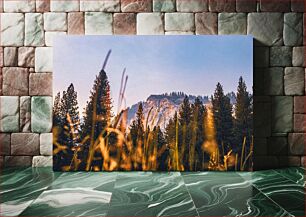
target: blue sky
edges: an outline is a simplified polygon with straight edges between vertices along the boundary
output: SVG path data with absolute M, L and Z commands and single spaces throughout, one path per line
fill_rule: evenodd
M 57 36 L 54 43 L 54 81 L 53 86 L 55 94 L 60 91 L 66 90 L 70 83 L 73 83 L 78 94 L 78 99 L 81 112 L 89 97 L 89 93 L 92 88 L 95 77 L 100 70 L 108 50 L 112 50 L 106 69 L 111 88 L 111 95 L 114 102 L 114 111 L 116 111 L 122 72 L 126 67 L 126 73 L 129 77 L 126 90 L 126 105 L 129 106 L 145 99 L 151 94 L 158 94 L 175 91 L 182 91 L 188 94 L 197 95 L 212 95 L 218 81 L 222 84 L 225 92 L 236 91 L 238 79 L 242 75 L 246 83 L 249 91 L 252 92 L 253 76 L 253 38 L 249 36 Z

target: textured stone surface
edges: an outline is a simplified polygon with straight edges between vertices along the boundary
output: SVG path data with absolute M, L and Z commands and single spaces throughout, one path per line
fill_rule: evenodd
M 283 34 L 283 14 L 281 13 L 249 13 L 248 16 L 247 34 L 249 34 L 253 35 L 256 40 L 255 41 L 255 45 L 259 45 L 258 44 L 270 46 L 275 45 L 282 45 L 283 43 L 282 32 Z
M 35 49 L 32 47 L 19 47 L 18 50 L 18 66 L 23 67 L 32 67 L 36 66 L 34 64 Z
M 169 31 L 164 33 L 166 34 L 164 35 L 194 35 L 194 32 L 188 31 Z
M 256 144 L 256 148 L 254 148 L 253 153 L 254 156 L 266 156 L 268 153 L 268 151 L 267 138 L 262 138 L 254 137 L 254 144 Z
M 236 0 L 236 11 L 239 12 L 256 12 L 256 0 Z
M 254 96 L 260 96 L 264 95 L 264 74 L 266 70 L 266 68 L 256 68 L 254 69 L 253 78 L 253 84 L 254 84 L 253 88 Z
M 79 35 L 81 35 L 85 33 L 84 18 L 84 14 L 81 12 L 71 12 L 73 13 L 68 13 L 68 34 Z
M 301 13 L 285 13 L 284 18 L 284 44 L 288 46 L 297 46 L 302 45 L 303 41 L 303 14 Z
M 53 70 L 53 48 L 45 47 L 40 47 L 35 49 L 35 72 L 52 72 Z
M 67 18 L 66 20 L 67 14 L 65 13 L 57 13 L 47 12 L 49 13 L 44 13 L 44 27 L 45 31 L 66 31 L 67 29 Z
M 267 69 L 264 74 L 264 85 L 265 93 L 268 95 L 283 95 L 284 91 L 284 87 L 283 89 L 284 83 L 284 69 L 281 67 L 273 67 Z
M 79 6 L 79 1 L 72 0 L 67 1 L 55 0 L 51 0 L 50 3 L 50 7 L 51 11 L 58 12 L 64 12 L 79 11 L 80 5 Z
M 291 132 L 293 128 L 293 97 L 289 96 L 274 96 L 272 100 L 272 132 L 275 133 L 282 133 Z
M 1 66 L 0 68 L 0 97 L 3 93 L 3 86 L 2 88 L 3 81 L 2 68 Z
M 196 13 L 195 16 L 195 22 L 196 34 L 217 34 L 218 30 L 218 25 L 217 23 L 218 17 L 217 13 L 210 13 L 205 12 L 201 13 Z
M 90 35 L 108 35 L 112 34 L 112 14 L 108 13 L 100 12 L 86 12 L 85 15 L 85 34 Z
M 237 34 L 242 35 L 246 34 L 247 30 L 247 17 L 245 13 L 219 13 L 218 18 L 218 33 L 222 35 L 231 34 Z
M 231 0 L 208 0 L 209 2 L 209 11 L 214 12 L 235 12 L 235 1 Z
M 49 12 L 50 10 L 50 0 L 36 0 L 36 11 L 39 12 Z
M 23 132 L 30 132 L 31 116 L 31 97 L 29 96 L 22 96 L 24 97 L 20 97 L 20 131 Z
M 279 164 L 278 159 L 276 156 L 254 156 L 253 159 L 253 170 L 255 171 L 260 170 L 273 169 L 277 168 Z
M 176 7 L 178 12 L 204 12 L 208 10 L 208 7 L 207 0 L 176 0 Z
M 3 57 L 4 53 L 3 55 L 4 50 L 3 52 L 3 47 L 0 47 L 0 67 L 4 66 L 3 65 Z
M 121 0 L 121 11 L 124 12 L 151 12 L 152 10 L 152 0 Z
M 304 83 L 305 73 L 303 68 L 299 67 L 286 67 L 285 69 L 284 84 L 285 94 L 288 95 L 304 95 L 304 90 L 305 92 L 304 86 L 305 88 Z
M 165 30 L 168 31 L 194 31 L 195 27 L 194 16 L 192 13 L 166 13 L 165 16 Z
M 3 53 L 4 61 L 4 66 L 17 66 L 18 55 L 17 48 L 15 47 L 5 47 L 4 50 L 4 55 Z
M 29 95 L 34 96 L 52 96 L 52 73 L 31 73 L 29 77 Z
M 5 167 L 27 167 L 32 165 L 32 157 L 30 156 L 5 156 L 4 161 Z
M 3 132 L 18 132 L 19 130 L 19 98 L 16 96 L 0 96 L 0 131 Z
M 254 47 L 254 66 L 257 67 L 268 67 L 269 65 L 269 58 L 270 60 L 269 51 L 269 47 Z
M 53 46 L 53 42 L 55 37 L 60 36 L 66 35 L 68 33 L 64 32 L 45 32 L 45 42 L 46 46 Z
M 175 0 L 153 0 L 153 11 L 156 12 L 174 12 L 175 10 Z
M 271 103 L 267 102 L 268 103 L 255 103 L 254 106 L 254 113 L 258 115 L 254 116 L 253 122 L 254 124 L 254 136 L 257 137 L 267 137 L 271 135 Z
M 80 3 L 80 11 L 88 11 L 95 12 L 93 11 L 108 12 L 120 12 L 120 0 L 101 0 L 97 1 L 85 0 L 81 0 Z
M 1 30 L 1 45 L 4 46 L 23 46 L 24 42 L 24 15 L 21 13 L 2 13 L 0 14 L 1 22 L 1 26 L 0 24 Z
M 113 19 L 114 19 L 113 24 L 114 34 L 123 35 L 127 35 L 136 34 L 136 14 L 132 13 L 115 13 Z
M 164 34 L 163 17 L 164 16 L 160 13 L 138 13 L 137 16 L 137 34 L 140 35 L 157 35 Z
M 287 137 L 270 137 L 268 141 L 268 154 L 271 155 L 277 155 L 281 156 L 282 155 L 284 156 L 288 154 L 288 142 Z
M 34 156 L 33 159 L 32 163 L 32 167 L 52 167 L 53 163 L 52 158 L 52 156 Z
M 12 133 L 11 136 L 11 151 L 12 155 L 35 155 L 39 154 L 39 134 L 31 133 Z
M 53 137 L 52 133 L 43 133 L 41 134 L 40 135 L 40 154 L 43 155 L 51 156 L 53 151 L 53 146 L 52 141 L 53 143 Z
M 286 12 L 290 11 L 290 0 L 282 0 L 275 2 L 276 1 L 266 0 L 260 0 L 260 10 L 264 12 Z
M 306 62 L 305 58 L 306 59 L 305 47 L 295 47 L 293 48 L 292 61 L 292 65 L 295 66 L 301 66 L 305 67 L 306 66 L 305 62 Z
M 21 0 L 23 1 L 17 0 L 4 0 L 3 4 L 4 8 L 4 12 L 34 12 L 35 10 L 35 0 Z
M 289 153 L 292 155 L 305 155 L 305 136 L 306 134 L 302 133 L 289 133 L 288 137 L 289 149 Z
M 306 132 L 306 115 L 304 114 L 294 114 L 294 132 Z
M 283 46 L 277 47 L 279 46 L 273 46 L 275 47 L 271 47 L 270 52 L 270 65 L 273 66 L 291 66 L 292 58 L 292 48 L 287 46 Z
M 52 97 L 44 96 L 41 97 L 37 96 L 33 96 L 31 100 L 31 130 L 32 132 L 43 133 L 48 133 L 51 131 L 52 123 Z
M 24 95 L 28 95 L 28 89 L 29 85 L 28 80 L 28 75 L 29 77 L 28 71 L 26 68 L 14 67 L 6 67 L 4 68 L 3 69 L 3 95 L 12 96 L 16 96 L 16 95 L 20 96 Z
M 305 105 L 306 101 L 306 97 L 304 96 L 294 96 L 294 113 L 306 113 L 306 109 Z
M 280 168 L 285 167 L 299 167 L 301 164 L 301 158 L 298 156 L 280 156 L 279 159 L 279 166 Z
M 26 13 L 25 16 L 25 46 L 43 46 L 44 44 L 44 38 L 43 19 L 43 15 L 40 13 Z
M 0 155 L 10 155 L 10 142 L 11 134 L 7 133 L 0 133 Z
M 305 3 L 304 0 L 291 0 L 291 11 L 294 12 L 305 12 L 304 7 L 305 7 Z

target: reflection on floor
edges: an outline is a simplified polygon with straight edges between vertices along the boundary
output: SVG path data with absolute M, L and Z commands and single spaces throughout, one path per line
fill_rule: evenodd
M 257 172 L 226 172 L 172 172 L 168 173 L 154 172 L 122 172 L 96 173 L 74 172 L 67 173 L 53 172 L 51 168 L 6 169 L 1 172 L 0 191 L 0 216 L 128 216 L 305 216 L 305 168 L 291 168 L 279 170 L 269 170 Z

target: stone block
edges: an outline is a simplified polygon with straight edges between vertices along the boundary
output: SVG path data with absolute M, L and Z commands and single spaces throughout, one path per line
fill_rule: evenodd
M 304 114 L 306 113 L 306 109 L 305 105 L 306 101 L 306 97 L 304 96 L 294 96 L 294 113 L 299 113 Z
M 294 132 L 306 132 L 306 115 L 304 114 L 294 114 Z
M 28 167 L 32 165 L 32 156 L 5 156 L 4 161 L 5 167 Z
M 49 47 L 40 47 L 35 49 L 35 72 L 52 72 L 53 70 L 53 48 Z
M 31 119 L 31 97 L 27 96 L 22 96 L 24 97 L 20 97 L 20 131 L 23 132 L 30 132 L 31 128 L 30 129 Z
M 52 156 L 53 150 L 53 137 L 52 133 L 44 133 L 40 134 L 40 153 L 41 155 Z
M 268 140 L 268 155 L 275 156 L 283 156 L 288 155 L 288 141 L 286 136 L 282 136 L 284 137 L 270 137 Z
M 236 11 L 239 12 L 256 12 L 256 0 L 236 0 Z
M 80 7 L 80 3 L 79 1 L 71 0 L 66 1 L 68 0 L 63 1 L 59 0 L 51 0 L 50 3 L 50 7 L 51 11 L 56 12 L 64 12 L 79 11 Z
M 291 11 L 294 12 L 305 12 L 304 5 L 305 7 L 305 3 L 304 0 L 291 0 Z
M 301 166 L 301 157 L 297 156 L 280 156 L 279 159 L 279 166 L 280 168 L 287 167 L 297 167 Z
M 3 67 L 4 62 L 3 64 L 3 58 L 4 54 L 3 47 L 0 47 L 0 67 Z
M 14 155 L 38 155 L 39 153 L 39 134 L 31 133 L 12 133 L 11 136 L 11 154 Z
M 85 33 L 84 18 L 84 14 L 81 12 L 71 12 L 73 13 L 68 13 L 68 34 L 71 35 L 83 35 Z
M 274 96 L 272 100 L 272 132 L 275 133 L 283 133 L 292 132 L 293 128 L 293 97 L 289 96 Z
M 160 13 L 138 13 L 137 16 L 137 34 L 140 35 L 164 35 L 163 15 Z
M 271 103 L 258 103 L 254 104 L 254 113 L 257 114 L 253 119 L 254 129 L 254 137 L 267 137 L 271 136 Z
M 45 32 L 45 42 L 46 46 L 51 46 L 52 48 L 53 44 L 54 38 L 58 36 L 63 36 L 67 34 L 66 32 Z
M 288 137 L 289 149 L 289 154 L 292 155 L 301 155 L 305 156 L 305 144 L 306 138 L 304 133 L 289 133 Z
M 194 14 L 190 13 L 166 13 L 165 16 L 165 30 L 168 31 L 194 31 L 195 29 L 195 25 Z
M 256 149 L 255 147 L 253 151 L 253 156 L 264 156 L 268 155 L 268 147 L 267 138 L 262 138 L 254 137 L 254 144 L 256 145 Z
M 291 66 L 292 58 L 292 48 L 287 46 L 273 46 L 275 47 L 271 47 L 270 52 L 270 66 Z
M 113 24 L 114 34 L 119 35 L 131 35 L 136 34 L 136 14 L 132 13 L 115 13 L 113 19 L 114 19 Z
M 176 7 L 178 12 L 204 12 L 208 11 L 208 0 L 176 0 Z
M 44 36 L 43 19 L 43 15 L 40 13 L 26 13 L 25 16 L 25 43 L 24 41 L 25 46 L 43 46 L 44 44 Z
M 52 156 L 34 156 L 33 159 L 32 163 L 32 167 L 52 167 L 53 165 L 53 161 Z
M 175 0 L 153 0 L 153 11 L 156 12 L 174 12 L 176 8 Z
M 52 73 L 31 73 L 29 77 L 29 95 L 34 96 L 52 96 Z
M 0 14 L 1 22 L 1 26 L 0 24 L 1 32 L 1 46 L 23 46 L 24 44 L 24 25 L 25 27 L 24 19 L 24 15 L 21 13 L 2 13 Z
M 120 12 L 120 0 L 100 0 L 96 1 L 86 0 L 81 0 L 80 3 L 80 11 L 99 12 Z
M 276 1 L 266 0 L 260 0 L 260 10 L 263 12 L 286 12 L 290 11 L 290 0 L 282 0 L 275 2 Z
M 17 96 L 28 95 L 29 82 L 28 81 L 29 74 L 27 68 L 13 67 L 4 67 L 2 72 L 3 74 L 3 95 L 12 96 Z
M 279 164 L 278 159 L 276 156 L 254 156 L 253 159 L 253 170 L 256 171 L 261 170 L 274 169 L 278 168 Z
M 0 132 L 18 132 L 19 130 L 19 97 L 15 96 L 0 96 Z
M 35 12 L 35 0 L 22 0 L 24 1 L 16 0 L 4 0 L 3 2 L 4 12 Z
M 306 66 L 305 61 L 306 63 L 306 58 L 305 47 L 293 47 L 292 61 L 292 65 L 295 66 L 301 66 L 305 67 Z
M 121 11 L 124 12 L 151 12 L 152 10 L 152 0 L 121 0 Z
M 41 133 L 48 133 L 51 131 L 52 125 L 52 97 L 46 96 L 33 96 L 31 100 L 31 130 L 32 132 Z
M 188 31 L 169 31 L 164 33 L 166 34 L 164 35 L 194 35 L 194 32 Z
M 34 62 L 35 52 L 35 48 L 31 47 L 19 47 L 18 50 L 18 66 L 23 67 L 33 67 L 35 66 Z
M 281 67 L 271 67 L 273 68 L 268 68 L 264 74 L 264 83 L 265 87 L 264 89 L 266 94 L 269 95 L 283 95 L 284 93 L 284 69 Z
M 253 36 L 255 40 L 255 45 L 257 46 L 261 45 L 270 46 L 279 46 L 283 44 L 283 14 L 281 13 L 249 13 L 248 16 L 247 34 L 253 35 Z
M 266 92 L 265 87 L 264 75 L 267 70 L 267 68 L 255 68 L 254 71 L 253 80 L 254 78 L 253 85 L 254 85 L 253 88 L 254 96 L 262 96 Z
M 269 47 L 254 47 L 254 66 L 258 68 L 259 67 L 267 67 L 269 66 L 269 62 L 270 56 Z
M 3 93 L 3 86 L 2 88 L 3 81 L 2 68 L 1 66 L 0 68 L 0 97 Z
M 231 0 L 208 0 L 209 2 L 209 11 L 214 12 L 235 12 L 235 1 Z
M 46 12 L 48 13 L 44 13 L 44 27 L 45 31 L 67 31 L 67 14 L 65 13 L 60 13 Z
M 301 13 L 285 13 L 284 18 L 284 44 L 287 46 L 298 46 L 303 44 L 303 14 Z
M 50 10 L 50 0 L 36 0 L 36 12 L 49 12 Z
M 201 34 L 206 35 L 213 35 L 218 33 L 218 22 L 217 24 L 218 17 L 217 13 L 211 13 L 205 12 L 203 13 L 196 13 L 195 16 L 195 22 L 196 34 L 201 35 Z
M 86 12 L 85 15 L 85 34 L 88 35 L 111 35 L 112 33 L 112 22 L 113 24 L 112 14 L 108 13 L 100 12 Z
M 306 157 L 304 156 L 302 156 L 301 159 L 301 166 L 305 168 L 306 166 Z
M 17 48 L 15 47 L 5 47 L 4 50 L 4 66 L 17 66 L 18 56 Z
M 298 67 L 287 67 L 285 68 L 284 85 L 285 91 L 285 95 L 304 95 L 305 91 L 305 80 L 305 75 L 304 68 Z
M 0 155 L 10 155 L 10 144 L 11 134 L 7 133 L 0 133 Z
M 225 35 L 232 34 L 245 35 L 247 31 L 247 17 L 245 13 L 219 13 L 218 18 L 218 34 Z

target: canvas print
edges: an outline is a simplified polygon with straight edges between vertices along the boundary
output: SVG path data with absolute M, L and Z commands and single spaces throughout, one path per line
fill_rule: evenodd
M 249 36 L 58 36 L 54 42 L 54 85 L 53 130 L 53 168 L 58 171 L 248 171 L 252 170 L 252 158 L 254 146 L 253 133 L 253 38 Z

